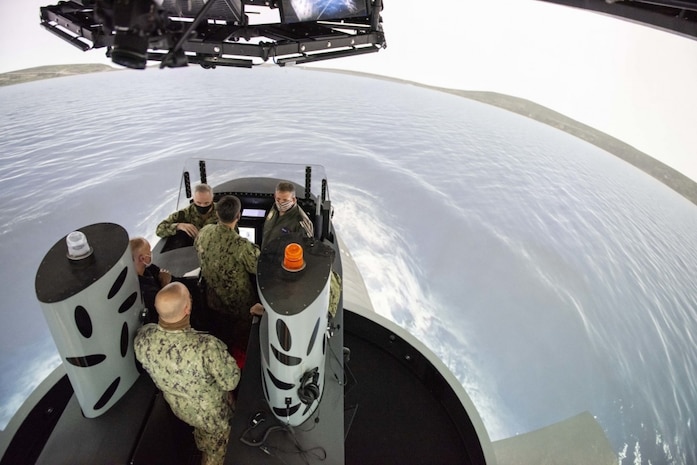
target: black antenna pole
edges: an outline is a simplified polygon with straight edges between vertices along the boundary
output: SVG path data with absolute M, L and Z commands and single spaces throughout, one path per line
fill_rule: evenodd
M 312 169 L 311 166 L 306 166 L 305 171 L 305 200 L 310 199 L 311 191 L 311 173 Z
M 191 199 L 192 194 L 191 190 L 190 177 L 189 172 L 185 171 L 183 175 L 184 175 L 184 181 L 186 197 Z
M 199 167 L 201 183 L 206 184 L 207 184 L 206 165 L 205 161 L 200 159 L 199 163 Z
M 377 31 L 381 29 L 380 24 L 380 15 L 383 8 L 382 0 L 374 0 L 373 4 L 373 8 L 371 16 L 371 24 L 372 30 Z
M 322 178 L 321 195 L 321 202 L 318 203 L 318 210 L 317 215 L 320 217 L 321 231 L 316 231 L 316 235 L 318 235 L 320 239 L 330 238 L 330 240 L 334 240 L 330 236 L 330 229 L 329 227 L 332 215 L 331 201 L 327 200 L 328 194 L 328 183 L 326 178 Z

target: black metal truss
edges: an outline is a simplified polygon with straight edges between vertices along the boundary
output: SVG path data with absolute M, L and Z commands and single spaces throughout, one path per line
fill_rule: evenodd
M 375 52 L 387 46 L 377 10 L 372 15 L 364 18 L 353 18 L 349 21 L 322 21 L 287 24 L 241 25 L 219 20 L 207 20 L 198 25 L 193 33 L 183 41 L 182 47 L 188 62 L 210 68 L 220 65 L 226 66 L 249 67 L 269 61 L 282 66 L 291 63 L 303 63 Z M 114 35 L 106 33 L 94 14 L 94 8 L 89 1 L 71 0 L 40 8 L 42 26 L 70 44 L 84 51 L 107 47 L 107 56 L 114 41 Z M 170 50 L 151 45 L 147 54 L 148 61 L 163 61 Z M 187 22 L 183 21 L 182 25 L 186 28 Z
M 697 1 L 693 0 L 541 0 L 547 2 L 585 9 L 622 18 L 675 33 L 697 40 Z

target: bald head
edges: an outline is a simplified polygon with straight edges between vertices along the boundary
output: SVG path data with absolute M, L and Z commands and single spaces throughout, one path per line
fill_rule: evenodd
M 160 319 L 165 322 L 170 323 L 175 323 L 181 320 L 191 311 L 191 299 L 190 294 L 186 286 L 179 282 L 172 282 L 161 289 L 157 294 L 155 298 L 155 306 Z
M 131 239 L 130 239 L 129 243 L 134 261 L 138 259 L 139 254 L 150 254 L 150 244 L 145 238 L 141 237 L 136 237 Z

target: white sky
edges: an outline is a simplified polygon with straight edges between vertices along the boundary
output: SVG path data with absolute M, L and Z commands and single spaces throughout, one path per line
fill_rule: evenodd
M 436 2 L 409 0 L 386 1 L 383 15 L 388 47 L 376 54 L 321 62 L 317 66 L 362 71 L 456 89 L 493 91 L 529 99 L 612 135 L 697 180 L 697 150 L 693 136 L 697 103 L 697 41 L 593 13 L 531 0 L 440 0 Z M 0 73 L 45 64 L 98 62 L 109 63 L 101 49 L 83 53 L 39 27 L 39 6 L 58 2 L 30 0 L 0 0 L 0 16 L 7 20 L 0 32 Z

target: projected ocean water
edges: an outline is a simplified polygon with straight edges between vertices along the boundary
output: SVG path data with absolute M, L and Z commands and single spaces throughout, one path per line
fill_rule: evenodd
M 34 277 L 42 257 L 57 240 L 76 228 L 103 221 L 121 224 L 132 234 L 154 239 L 155 225 L 175 208 L 183 159 L 195 157 L 322 164 L 328 173 L 337 227 L 363 274 L 376 311 L 408 329 L 440 356 L 462 383 L 478 409 L 493 441 L 545 427 L 588 410 L 604 430 L 621 463 L 697 464 L 697 345 L 693 335 L 697 333 L 697 206 L 618 158 L 560 131 L 494 107 L 428 89 L 363 77 L 280 68 L 202 70 L 192 69 L 127 71 L 62 78 L 0 88 L 0 190 L 5 200 L 0 219 L 0 292 L 3 318 L 0 363 L 0 426 L 4 427 L 30 392 L 60 362 L 34 292 Z

